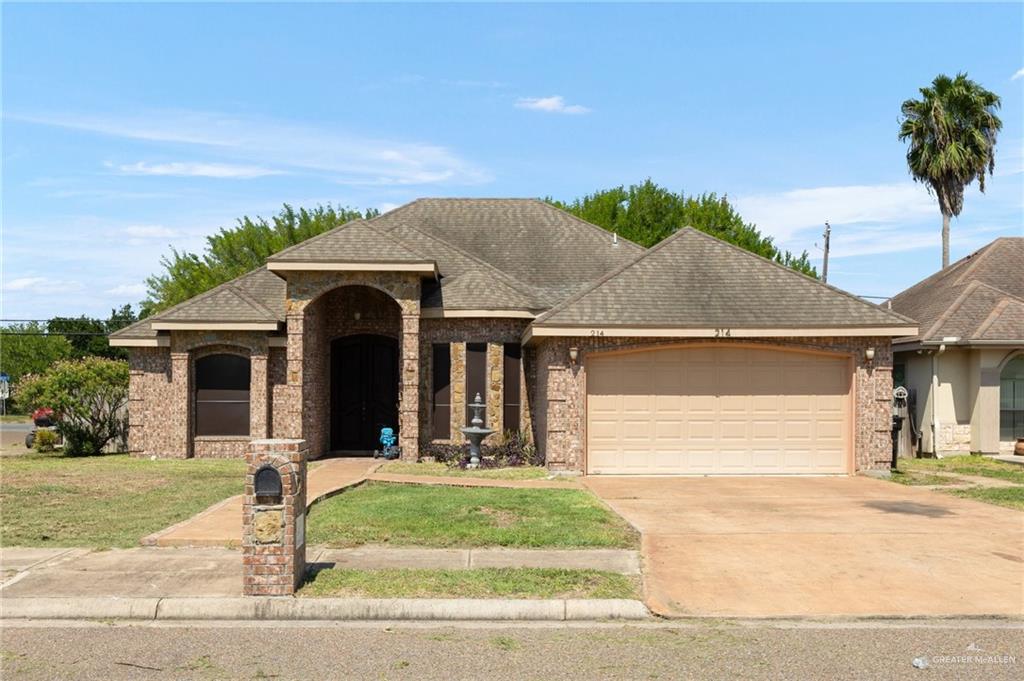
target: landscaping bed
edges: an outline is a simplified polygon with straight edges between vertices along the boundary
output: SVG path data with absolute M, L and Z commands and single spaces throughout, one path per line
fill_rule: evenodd
M 0 526 L 0 543 L 4 546 L 76 546 L 102 548 L 136 546 L 142 537 L 188 518 L 218 501 L 243 491 L 245 463 L 240 460 L 159 460 L 139 459 L 123 454 L 73 458 L 55 454 L 27 454 L 3 459 L 0 481 L 0 506 L 3 510 Z
M 369 544 L 409 545 L 435 547 L 464 547 L 495 546 L 529 548 L 635 548 L 638 544 L 637 534 L 627 523 L 606 508 L 587 491 L 558 489 L 520 489 L 414 485 L 371 482 L 317 504 L 310 511 L 307 528 L 307 542 L 334 547 L 347 547 Z
M 460 477 L 507 480 L 519 480 L 542 479 L 550 475 L 549 471 L 543 466 L 522 466 L 499 468 L 487 468 L 467 469 L 449 465 L 439 462 L 414 462 L 392 461 L 382 465 L 376 472 L 380 474 L 413 475 L 448 477 Z
M 899 459 L 897 470 L 893 471 L 892 480 L 902 484 L 918 486 L 930 486 L 958 497 L 971 499 L 1015 509 L 1024 510 L 1024 466 L 994 460 L 986 457 L 973 455 L 963 455 L 938 459 L 916 458 Z M 1011 484 L 998 487 L 982 485 L 977 478 L 985 478 Z
M 297 595 L 309 597 L 420 598 L 500 598 L 539 599 L 558 598 L 639 599 L 639 580 L 635 577 L 597 570 L 534 568 L 487 568 L 459 570 L 406 569 L 360 570 L 333 568 L 322 570 L 312 575 Z

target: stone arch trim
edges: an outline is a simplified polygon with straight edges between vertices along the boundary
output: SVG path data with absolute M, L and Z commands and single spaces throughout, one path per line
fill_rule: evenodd
M 1002 359 L 998 365 L 998 369 L 1000 376 L 1010 362 L 1017 358 L 1017 357 L 1024 356 L 1024 348 L 1018 348 L 1009 351 Z

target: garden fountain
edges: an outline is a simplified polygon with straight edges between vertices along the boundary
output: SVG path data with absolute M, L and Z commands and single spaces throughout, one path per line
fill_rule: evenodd
M 470 460 L 466 468 L 476 468 L 480 466 L 481 452 L 481 443 L 483 439 L 492 434 L 494 430 L 482 427 L 484 423 L 481 417 L 481 412 L 486 408 L 478 391 L 474 400 L 469 406 L 473 413 L 470 427 L 465 427 L 461 429 L 469 441 L 470 447 Z

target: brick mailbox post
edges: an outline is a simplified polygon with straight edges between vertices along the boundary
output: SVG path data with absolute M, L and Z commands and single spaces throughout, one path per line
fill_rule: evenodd
M 246 459 L 248 465 L 243 506 L 243 590 L 245 595 L 260 596 L 291 596 L 301 583 L 305 572 L 305 534 L 307 451 L 305 441 L 300 439 L 264 439 L 251 441 Z

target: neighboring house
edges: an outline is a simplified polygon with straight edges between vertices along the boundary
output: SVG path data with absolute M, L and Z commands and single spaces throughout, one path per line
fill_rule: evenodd
M 919 334 L 894 340 L 896 378 L 916 396 L 916 422 L 922 434 L 919 451 L 930 453 L 982 452 L 995 453 L 1012 449 L 1015 438 L 1024 437 L 1024 237 L 1007 237 L 998 239 L 892 298 L 890 309 L 916 319 L 920 326 Z
M 363 452 L 374 448 L 381 425 L 397 426 L 404 457 L 413 460 L 424 443 L 460 441 L 469 401 L 480 392 L 491 429 L 524 431 L 534 439 L 552 469 L 599 473 L 777 474 L 845 473 L 888 466 L 890 460 L 891 338 L 915 333 L 917 323 L 688 227 L 648 250 L 537 200 L 423 199 L 367 221 L 354 221 L 271 256 L 266 266 L 114 334 L 110 341 L 131 351 L 130 448 L 135 454 L 168 457 L 242 456 L 249 438 L 305 438 L 314 457 L 330 451 Z

